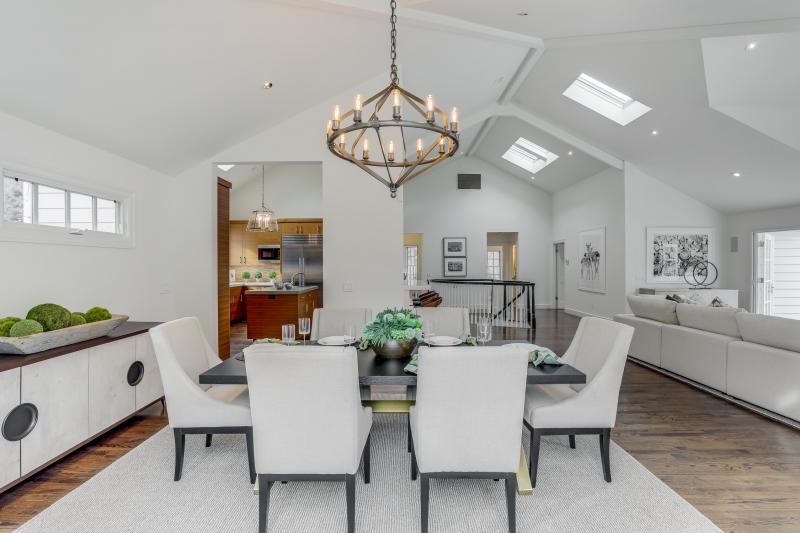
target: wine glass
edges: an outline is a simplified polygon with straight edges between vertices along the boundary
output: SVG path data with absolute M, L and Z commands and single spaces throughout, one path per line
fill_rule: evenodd
M 343 338 L 345 344 L 348 345 L 355 342 L 356 338 L 355 337 L 355 331 L 356 329 L 354 324 L 346 324 L 345 327 L 344 340 Z
M 436 324 L 435 320 L 428 320 L 423 323 L 423 340 L 428 343 L 430 339 L 435 336 Z
M 281 326 L 282 340 L 283 344 L 290 344 L 294 342 L 295 338 L 295 324 L 285 324 Z
M 485 343 L 491 340 L 491 321 L 486 317 L 479 319 L 478 328 L 478 340 L 481 344 L 485 345 Z
M 311 328 L 311 319 L 307 317 L 301 317 L 298 321 L 298 329 L 299 333 L 303 336 L 303 344 L 306 345 L 306 335 L 310 334 Z

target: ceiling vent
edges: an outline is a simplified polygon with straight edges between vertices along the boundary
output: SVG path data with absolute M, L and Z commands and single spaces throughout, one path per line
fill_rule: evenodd
M 458 173 L 458 189 L 473 189 L 477 190 L 481 189 L 481 174 L 464 174 Z

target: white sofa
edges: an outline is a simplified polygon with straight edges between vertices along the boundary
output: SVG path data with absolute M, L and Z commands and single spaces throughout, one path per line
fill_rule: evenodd
M 628 301 L 633 314 L 615 315 L 614 320 L 633 326 L 635 331 L 629 352 L 631 357 L 710 387 L 725 394 L 800 422 L 800 321 L 748 313 L 736 308 L 721 308 L 672 302 L 660 296 L 629 296 Z

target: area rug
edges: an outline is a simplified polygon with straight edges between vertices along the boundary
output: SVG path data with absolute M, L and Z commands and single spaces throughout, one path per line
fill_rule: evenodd
M 174 453 L 172 433 L 167 427 L 23 525 L 19 532 L 253 532 L 257 530 L 257 499 L 248 480 L 244 436 L 215 436 L 212 447 L 204 448 L 204 436 L 188 436 L 182 481 L 172 482 Z M 714 524 L 613 442 L 611 449 L 613 483 L 603 481 L 597 437 L 577 436 L 577 450 L 569 449 L 566 437 L 546 437 L 542 443 L 539 478 L 533 496 L 517 496 L 518 532 L 718 532 Z M 406 451 L 406 424 L 404 415 L 377 414 L 372 429 L 372 482 L 367 486 L 358 474 L 356 500 L 356 527 L 359 532 L 402 533 L 420 531 L 419 482 L 410 481 L 410 455 Z M 432 480 L 431 485 L 430 532 L 504 532 L 507 528 L 503 483 L 490 480 Z M 276 484 L 271 493 L 269 532 L 346 532 L 344 483 L 300 483 Z M 320 442 L 320 453 L 324 453 L 324 442 Z

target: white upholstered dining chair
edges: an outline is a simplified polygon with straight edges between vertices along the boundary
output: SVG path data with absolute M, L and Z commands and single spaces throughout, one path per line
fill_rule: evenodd
M 420 474 L 421 514 L 422 533 L 427 533 L 429 512 L 429 484 L 431 478 L 481 478 L 505 480 L 509 531 L 515 532 L 516 473 L 519 465 L 522 430 L 520 423 L 522 417 L 527 376 L 528 352 L 523 349 L 505 349 L 501 347 L 477 347 L 432 348 L 422 347 L 419 353 L 416 404 L 409 412 L 412 438 L 412 480 Z
M 360 338 L 364 326 L 372 320 L 372 311 L 367 308 L 316 308 L 313 312 L 312 327 L 310 337 L 311 342 L 315 342 L 324 337 L 344 335 L 346 325 L 354 325 L 356 338 Z
M 470 334 L 470 323 L 469 312 L 467 308 L 455 307 L 420 307 L 413 310 L 420 316 L 423 324 L 433 322 L 435 326 L 434 331 L 434 335 L 439 335 L 450 336 L 459 338 Z
M 255 345 L 244 349 L 246 368 L 250 390 L 256 467 L 259 491 L 259 533 L 267 532 L 270 489 L 274 481 L 345 481 L 346 491 L 348 533 L 355 531 L 355 475 L 363 458 L 365 484 L 370 482 L 370 451 L 369 438 L 372 421 L 372 410 L 361 405 L 356 348 L 352 347 L 297 346 L 280 349 L 268 349 Z
M 583 317 L 580 322 L 574 338 L 561 360 L 586 373 L 587 379 L 586 385 L 531 385 L 526 388 L 524 423 L 530 432 L 530 476 L 534 488 L 536 484 L 541 437 L 545 435 L 569 435 L 570 448 L 575 448 L 575 434 L 598 434 L 605 482 L 610 482 L 610 433 L 615 424 L 620 387 L 625 364 L 634 329 L 627 325 L 596 317 Z
M 247 387 L 243 385 L 217 385 L 203 388 L 198 382 L 199 374 L 222 362 L 206 340 L 198 318 L 180 318 L 152 328 L 150 333 L 165 393 L 169 425 L 173 430 L 175 441 L 175 482 L 181 479 L 186 434 L 206 434 L 206 447 L 210 447 L 212 434 L 244 434 L 247 442 L 249 470 L 251 483 L 255 483 L 255 474 L 253 452 L 253 440 Z

